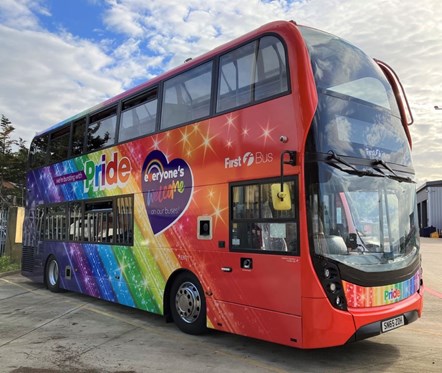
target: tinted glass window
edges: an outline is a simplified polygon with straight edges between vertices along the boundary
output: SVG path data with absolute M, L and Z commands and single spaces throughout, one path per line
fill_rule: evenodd
M 255 100 L 260 100 L 288 91 L 288 85 L 285 52 L 284 48 L 280 40 L 275 37 L 268 36 L 261 39 L 260 38 L 255 79 Z
M 164 89 L 161 126 L 162 129 L 205 117 L 210 114 L 210 106 L 212 75 L 212 62 L 207 63 L 195 68 L 169 80 L 164 83 Z
M 83 237 L 82 232 L 83 227 L 82 220 L 83 216 L 82 211 L 82 206 L 81 202 L 72 202 L 69 207 L 69 240 L 81 241 Z
M 87 147 L 88 151 L 93 150 L 100 149 L 111 145 L 115 143 L 115 137 L 117 117 L 116 114 L 116 107 L 97 114 L 92 116 L 91 115 L 90 123 L 88 127 L 88 142 Z
M 289 188 L 292 209 L 281 211 L 274 208 L 271 195 L 271 188 L 273 183 L 259 183 L 233 186 L 231 190 L 232 215 L 231 236 L 231 246 L 233 250 L 253 250 L 298 253 L 297 236 L 297 224 L 296 213 L 297 209 L 296 188 L 296 184 L 294 180 L 286 182 Z
M 50 135 L 50 162 L 58 162 L 67 159 L 69 150 L 70 126 L 67 126 Z
M 133 244 L 133 224 L 134 220 L 133 211 L 133 198 L 130 196 L 123 196 L 116 199 L 116 220 L 115 224 L 116 230 L 115 239 L 115 243 L 120 244 Z
M 41 167 L 47 164 L 47 155 L 48 139 L 48 135 L 42 135 L 44 136 L 36 137 L 32 142 L 30 148 L 30 164 L 31 168 Z
M 151 133 L 155 130 L 157 107 L 157 97 L 156 92 L 146 94 L 124 103 L 123 106 L 123 111 L 121 115 L 119 134 L 119 142 L 124 141 Z
M 246 104 L 252 102 L 252 88 L 255 65 L 255 57 L 256 41 L 235 50 L 221 57 L 220 62 L 219 85 L 218 94 L 217 111 L 222 111 L 234 107 Z
M 67 227 L 66 214 L 66 205 L 62 204 L 58 205 L 52 205 L 47 208 L 45 228 L 45 239 L 50 240 L 66 240 Z
M 344 97 L 350 97 L 391 110 L 392 114 L 399 116 L 397 105 L 391 86 L 377 64 L 363 52 L 354 46 L 337 37 L 327 33 L 305 27 L 299 27 L 307 44 L 311 58 L 312 66 L 317 86 L 321 90 L 325 93 L 342 95 Z
M 218 79 L 218 93 L 217 110 L 218 112 L 245 105 L 277 95 L 288 91 L 287 67 L 284 46 L 278 38 L 271 36 L 266 36 L 257 41 L 252 42 L 233 51 L 225 55 L 220 58 L 220 69 Z
M 85 203 L 83 226 L 84 240 L 94 242 L 112 242 L 113 234 L 113 201 L 99 201 L 101 202 Z
M 72 144 L 71 155 L 74 156 L 79 155 L 83 153 L 84 145 L 85 128 L 86 124 L 86 118 L 83 118 L 73 123 L 73 131 Z

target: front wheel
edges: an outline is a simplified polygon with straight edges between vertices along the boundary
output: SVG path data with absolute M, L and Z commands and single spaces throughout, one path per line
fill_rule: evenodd
M 50 256 L 46 266 L 46 270 L 45 272 L 47 288 L 52 292 L 61 292 L 62 290 L 60 287 L 60 269 L 59 264 L 55 257 L 56 256 Z
M 196 277 L 190 273 L 181 273 L 175 280 L 172 286 L 170 296 L 170 307 L 173 319 L 175 323 L 181 331 L 192 335 L 202 334 L 207 331 L 206 324 L 206 303 L 202 287 Z

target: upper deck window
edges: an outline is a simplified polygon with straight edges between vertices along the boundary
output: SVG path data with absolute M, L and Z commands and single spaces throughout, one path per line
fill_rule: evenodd
M 331 149 L 337 154 L 359 158 L 378 159 L 408 167 L 412 165 L 408 140 L 401 121 L 398 107 L 392 87 L 375 61 L 356 47 L 337 37 L 320 31 L 300 26 L 299 28 L 306 42 L 310 55 L 312 68 L 318 93 L 318 103 L 316 116 L 310 131 L 307 143 L 307 150 L 311 152 L 328 153 Z
M 47 164 L 47 157 L 48 139 L 48 135 L 43 135 L 35 138 L 32 142 L 30 148 L 30 167 L 35 168 L 43 166 Z
M 394 115 L 399 116 L 397 105 L 392 88 L 383 73 L 375 62 L 363 52 L 357 48 L 343 40 L 330 34 L 317 30 L 300 26 L 299 28 L 305 40 L 310 53 L 312 66 L 317 88 L 325 93 L 345 98 L 356 99 L 366 104 L 376 105 L 391 111 Z
M 121 115 L 119 134 L 119 142 L 123 141 L 152 133 L 155 129 L 157 110 L 157 93 L 156 90 L 153 92 L 149 92 L 123 103 L 123 111 Z
M 210 104 L 212 80 L 212 62 L 209 62 L 185 72 L 169 80 L 164 83 L 164 90 L 162 110 L 161 129 L 165 129 L 176 125 L 205 117 L 210 114 Z
M 50 139 L 49 149 L 50 157 L 50 162 L 57 162 L 65 160 L 68 156 L 69 146 L 70 130 L 70 126 L 66 126 L 61 129 L 51 134 Z
M 111 108 L 109 109 L 94 115 L 90 119 L 90 123 L 88 127 L 88 136 L 87 149 L 88 151 L 100 149 L 115 143 L 116 124 L 117 122 L 116 108 Z
M 86 123 L 86 118 L 81 118 L 73 123 L 73 129 L 71 155 L 73 156 L 80 155 L 83 153 L 84 147 L 84 139 Z
M 220 58 L 220 67 L 218 79 L 218 91 L 217 112 L 221 112 L 226 110 L 260 101 L 268 98 L 288 91 L 287 68 L 285 52 L 284 47 L 279 39 L 273 36 L 267 36 L 245 45 L 226 54 Z

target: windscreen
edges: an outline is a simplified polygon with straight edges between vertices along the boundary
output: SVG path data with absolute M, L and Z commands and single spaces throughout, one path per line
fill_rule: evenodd
M 338 154 L 361 158 L 378 159 L 406 166 L 411 166 L 410 150 L 407 137 L 402 125 L 398 108 L 391 86 L 378 66 L 373 60 L 356 47 L 332 35 L 316 30 L 305 27 L 299 27 L 308 47 L 311 58 L 312 67 L 318 92 L 318 112 L 312 130 L 315 136 L 314 143 L 314 151 L 326 153 L 332 150 Z
M 318 257 L 325 257 L 360 272 L 385 272 L 405 269 L 415 262 L 419 252 L 414 175 L 409 144 L 401 120 L 397 104 L 390 84 L 377 64 L 361 50 L 335 36 L 306 27 L 300 27 L 309 52 L 318 94 L 318 107 L 307 138 L 305 161 L 307 206 L 310 238 L 313 253 Z
M 309 194 L 311 226 L 315 253 L 321 255 L 366 272 L 379 272 L 397 270 L 408 266 L 414 259 L 418 252 L 419 243 L 416 204 L 415 184 L 410 182 L 399 182 L 386 177 L 362 177 L 339 170 L 326 164 L 320 164 L 318 168 L 320 177 L 318 181 L 309 185 Z

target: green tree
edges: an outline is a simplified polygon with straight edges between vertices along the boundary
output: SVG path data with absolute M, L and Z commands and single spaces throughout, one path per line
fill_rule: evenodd
M 0 126 L 0 205 L 23 204 L 23 191 L 25 184 L 27 159 L 28 155 L 28 150 L 26 147 L 25 142 L 21 137 L 17 140 L 12 137 L 15 129 L 10 120 L 2 114 Z

